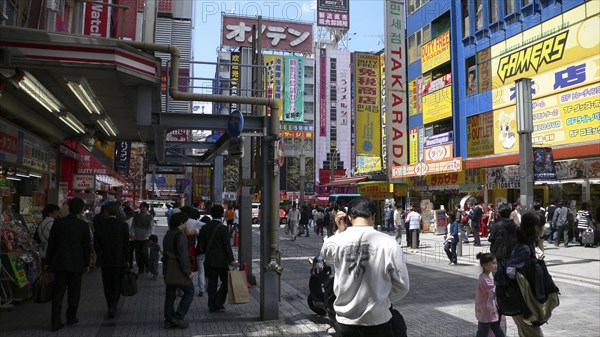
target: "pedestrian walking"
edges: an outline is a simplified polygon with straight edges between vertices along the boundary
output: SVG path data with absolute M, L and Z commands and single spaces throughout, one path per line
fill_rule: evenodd
M 518 202 L 513 204 L 513 210 L 510 216 L 510 218 L 517 226 L 520 225 L 521 221 L 521 215 L 522 205 Z
M 42 261 L 42 265 L 46 265 L 46 255 L 50 233 L 55 221 L 59 217 L 60 213 L 60 209 L 58 205 L 53 204 L 49 204 L 43 209 L 42 213 L 43 219 L 36 229 L 36 233 L 40 243 L 40 254 Z
M 407 243 L 409 247 L 413 253 L 417 253 L 420 242 L 419 238 L 422 219 L 419 211 L 418 206 L 414 205 L 412 211 L 406 216 L 406 221 L 409 225 L 409 232 L 407 235 Z
M 475 314 L 478 321 L 478 327 L 476 337 L 487 337 L 490 329 L 496 337 L 504 337 L 505 335 L 500 325 L 500 316 L 497 308 L 495 292 L 495 285 L 491 274 L 497 270 L 497 262 L 493 254 L 480 252 L 476 256 L 479 261 L 483 272 L 480 274 L 476 290 L 475 303 Z
M 402 231 L 404 230 L 405 216 L 403 209 L 397 205 L 397 207 L 393 215 L 394 226 L 397 232 L 395 240 L 401 245 L 402 243 Z
M 327 228 L 328 237 L 334 235 L 336 230 L 335 225 L 335 220 L 339 211 L 339 207 L 338 204 L 334 203 L 329 211 L 329 215 L 328 220 L 325 225 Z
M 403 298 L 409 292 L 409 276 L 401 248 L 393 238 L 374 229 L 374 225 L 377 209 L 375 203 L 366 197 L 357 197 L 350 202 L 348 215 L 351 226 L 346 228 L 344 232 L 327 238 L 321 250 L 321 255 L 327 261 L 333 264 L 335 271 L 335 285 L 333 290 L 336 297 L 333 306 L 336 313 L 336 331 L 344 337 L 351 336 L 365 336 L 392 337 L 393 333 L 391 321 L 392 317 L 390 310 L 391 304 Z
M 79 198 L 73 198 L 69 204 L 69 215 L 55 220 L 50 233 L 46 258 L 49 271 L 54 273 L 55 281 L 51 315 L 52 331 L 57 331 L 64 326 L 61 320 L 62 304 L 65 293 L 68 288 L 68 307 L 66 313 L 66 325 L 72 325 L 78 323 L 77 313 L 80 299 L 82 272 L 89 272 L 90 251 L 91 239 L 89 225 L 78 217 L 84 209 L 84 201 Z
M 390 203 L 385 211 L 385 231 L 388 232 L 392 230 L 394 218 L 394 212 L 393 207 Z M 382 230 L 383 232 L 383 227 Z
M 554 212 L 553 221 L 556 225 L 556 229 L 558 233 L 554 242 L 555 247 L 558 247 L 562 236 L 563 237 L 564 243 L 564 247 L 568 247 L 569 238 L 568 234 L 569 230 L 569 225 L 568 221 L 569 215 L 570 210 L 566 207 L 564 202 L 560 201 L 557 208 Z
M 324 234 L 324 227 L 325 215 L 324 211 L 322 207 L 319 207 L 316 212 L 315 219 L 316 225 L 315 230 L 317 237 L 320 234 L 322 237 Z
M 452 212 L 447 213 L 447 217 L 449 221 L 447 228 L 446 241 L 445 239 L 444 249 L 450 261 L 449 265 L 457 265 L 457 257 L 456 248 L 459 241 L 459 226 L 454 213 Z
M 548 239 L 548 243 L 551 244 L 554 242 L 555 235 L 557 234 L 556 224 L 553 221 L 553 217 L 555 212 L 558 207 L 556 206 L 557 202 L 553 201 L 552 201 L 549 207 L 547 207 L 546 212 L 546 222 L 548 222 L 550 226 L 550 233 Z
M 469 217 L 471 221 L 471 230 L 473 234 L 474 242 L 474 246 L 481 246 L 480 236 L 479 232 L 484 211 L 483 210 L 483 201 L 482 201 L 470 210 Z
M 188 217 L 186 213 L 180 212 L 171 214 L 169 224 L 169 229 L 165 235 L 163 241 L 163 246 L 165 255 L 175 256 L 176 260 L 170 259 L 166 259 L 163 255 L 163 276 L 167 268 L 167 264 L 176 262 L 182 274 L 192 279 L 192 272 L 188 249 L 188 241 L 185 234 Z M 187 328 L 188 324 L 184 319 L 193 300 L 194 292 L 193 284 L 190 286 L 182 286 L 166 284 L 166 290 L 164 306 L 164 325 L 166 329 L 175 328 Z M 177 290 L 183 291 L 183 295 L 175 312 L 174 305 Z
M 163 254 L 160 244 L 158 242 L 158 237 L 154 234 L 149 236 L 149 260 L 150 270 L 153 276 L 153 280 L 157 280 L 158 276 L 158 272 L 159 256 Z
M 591 215 L 588 209 L 588 205 L 586 201 L 581 204 L 581 210 L 577 211 L 576 220 L 576 225 L 574 229 L 574 236 L 581 245 L 583 245 L 582 238 L 583 240 L 583 234 L 588 228 L 593 227 Z
M 201 227 L 198 240 L 202 250 L 205 252 L 205 260 L 204 264 L 206 276 L 208 280 L 208 302 L 209 312 L 215 312 L 225 309 L 224 305 L 228 291 L 228 277 L 229 265 L 236 263 L 231 246 L 227 229 L 220 220 L 223 218 L 224 208 L 220 205 L 216 205 L 211 208 L 212 221 Z M 222 283 L 218 285 L 219 280 Z
M 490 251 L 496 258 L 498 264 L 503 265 L 503 263 L 507 261 L 511 254 L 514 247 L 513 239 L 515 235 L 518 226 L 509 218 L 512 211 L 511 205 L 507 203 L 501 203 L 497 208 L 500 219 L 494 223 L 494 225 L 490 228 L 490 232 L 488 237 L 488 241 L 490 244 Z
M 127 223 L 118 217 L 120 208 L 118 203 L 111 202 L 105 206 L 107 217 L 102 221 L 101 225 L 95 228 L 94 237 L 94 247 L 98 256 L 100 257 L 104 293 L 107 305 L 109 318 L 114 318 L 116 314 L 117 306 L 121 293 L 121 287 L 125 271 L 128 264 L 129 242 L 129 233 Z
M 288 213 L 288 220 L 289 232 L 291 237 L 291 241 L 295 241 L 297 237 L 298 233 L 298 228 L 301 216 L 300 212 L 297 208 L 295 203 L 293 203 L 291 208 Z
M 153 234 L 154 224 L 153 216 L 149 212 L 149 205 L 145 202 L 140 203 L 140 213 L 134 216 L 132 223 L 132 238 L 135 242 L 135 253 L 138 270 L 137 274 L 142 275 L 146 272 L 148 272 L 149 262 L 148 250 L 149 236 Z
M 306 235 L 304 236 L 309 237 L 309 211 L 306 205 L 302 205 L 301 208 L 301 215 L 299 223 L 300 228 L 300 232 L 299 235 L 301 236 L 305 233 Z
M 234 222 L 235 210 L 233 206 L 231 205 L 230 204 L 227 208 L 226 213 L 226 221 L 228 229 L 229 234 L 230 232 L 230 238 L 233 233 L 233 226 Z
M 205 253 L 200 243 L 199 237 L 201 228 L 205 225 L 209 223 L 211 219 L 208 215 L 204 215 L 200 220 L 201 224 L 198 231 L 197 243 L 196 248 L 198 267 L 198 286 L 199 290 L 198 295 L 199 297 L 203 297 L 203 293 L 207 291 L 207 281 L 206 277 L 204 264 L 205 260 Z
M 231 231 L 230 232 L 230 237 L 233 237 L 234 232 L 237 231 L 239 232 L 239 225 L 240 221 L 239 214 L 239 208 L 235 206 L 234 210 L 233 227 Z
M 128 263 L 128 269 L 131 270 L 133 269 L 133 264 L 135 252 L 135 242 L 136 241 L 132 240 L 133 236 L 132 226 L 133 220 L 135 213 L 130 207 L 129 209 L 125 210 L 126 218 L 126 222 L 128 226 L 129 236 L 129 242 Z

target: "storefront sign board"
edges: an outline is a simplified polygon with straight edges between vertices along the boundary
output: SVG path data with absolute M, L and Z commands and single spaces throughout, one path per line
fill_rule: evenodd
M 382 193 L 394 193 L 394 185 L 386 182 L 362 182 L 357 184 L 357 193 L 362 195 L 366 195 Z
M 419 128 L 409 129 L 409 149 L 410 153 L 409 160 L 409 164 L 416 164 L 419 160 L 419 138 L 418 134 L 419 132 Z
M 452 115 L 452 97 L 451 86 L 449 86 L 430 94 L 423 96 L 423 124 L 428 124 L 440 120 L 451 117 Z
M 356 165 L 358 173 L 365 173 L 369 172 L 378 171 L 382 169 L 382 164 L 381 157 L 375 156 L 360 156 L 360 155 L 356 157 L 357 159 L 357 165 Z
M 316 0 L 317 10 L 317 25 L 319 26 L 348 29 L 350 21 L 349 12 L 349 6 L 350 0 Z
M 443 144 L 445 145 L 440 145 L 429 147 L 424 148 L 424 161 L 428 163 L 432 162 L 431 163 L 452 158 L 453 156 L 453 144 Z
M 73 175 L 73 189 L 76 190 L 91 190 L 95 188 L 95 180 L 94 175 Z
M 426 137 L 426 139 L 423 145 L 425 147 L 430 147 L 447 144 L 452 144 L 453 142 L 453 132 L 451 131 L 450 131 L 442 133 Z
M 380 93 L 379 56 L 374 54 L 362 53 L 355 53 L 355 82 L 356 94 L 355 98 L 356 110 L 356 141 L 357 139 L 356 151 L 356 155 L 381 156 L 381 138 Z
M 455 157 L 449 160 L 448 160 L 431 163 L 426 163 L 422 162 L 417 164 L 409 165 L 397 166 L 392 169 L 392 178 L 404 178 L 416 176 L 420 176 L 453 172 L 460 172 L 462 169 L 462 157 Z
M 467 157 L 478 157 L 494 154 L 494 115 L 492 111 L 476 115 L 467 118 Z
M 17 131 L 17 129 L 10 125 L 0 120 L 0 159 L 7 162 L 12 163 L 17 163 L 17 154 L 19 146 Z
M 450 61 L 450 33 L 451 32 L 447 31 L 431 41 L 427 43 L 421 47 L 421 58 L 422 72 L 424 73 L 438 66 Z

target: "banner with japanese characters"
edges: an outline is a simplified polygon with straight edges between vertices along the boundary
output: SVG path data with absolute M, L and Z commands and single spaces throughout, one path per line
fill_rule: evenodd
M 296 56 L 284 56 L 284 63 L 285 89 L 283 110 L 283 120 L 293 122 L 304 122 L 304 61 L 302 57 Z
M 349 12 L 349 6 L 350 0 L 316 0 L 317 8 L 317 25 L 319 26 L 348 29 L 350 21 Z
M 262 19 L 262 27 L 258 27 L 258 18 L 237 16 L 223 15 L 222 20 L 221 45 L 235 47 L 246 47 L 251 48 L 253 40 L 257 37 L 252 37 L 252 30 L 253 24 L 261 35 L 261 43 L 263 50 L 272 50 L 294 52 L 309 53 L 313 53 L 313 28 L 312 24 L 278 20 Z
M 268 98 L 273 98 L 277 102 L 279 107 L 280 121 L 283 116 L 283 96 L 284 64 L 283 66 L 284 57 L 276 55 L 264 55 L 264 64 L 266 67 L 266 90 Z
M 17 153 L 19 149 L 19 140 L 16 128 L 9 124 L 5 123 L 0 119 L 0 159 L 9 163 L 17 163 Z
M 356 107 L 356 152 L 357 156 L 361 155 L 374 156 L 381 156 L 381 143 L 380 94 L 379 56 L 375 54 L 363 53 L 355 53 L 355 69 Z

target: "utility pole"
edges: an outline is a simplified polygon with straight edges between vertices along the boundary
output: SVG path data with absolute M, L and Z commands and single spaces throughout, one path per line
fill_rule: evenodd
M 517 129 L 519 136 L 519 151 L 520 165 L 519 169 L 520 179 L 520 203 L 525 210 L 533 210 L 533 157 L 532 140 L 533 126 L 532 103 L 531 78 L 523 78 L 516 81 L 516 97 Z

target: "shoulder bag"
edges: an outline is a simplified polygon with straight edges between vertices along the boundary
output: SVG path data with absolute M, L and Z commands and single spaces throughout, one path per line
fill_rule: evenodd
M 174 236 L 173 242 L 174 252 L 164 251 L 164 256 L 166 259 L 165 284 L 173 286 L 184 287 L 189 287 L 193 286 L 192 280 L 180 270 L 177 254 L 177 240 L 180 235 L 183 235 L 183 233 L 179 233 Z

